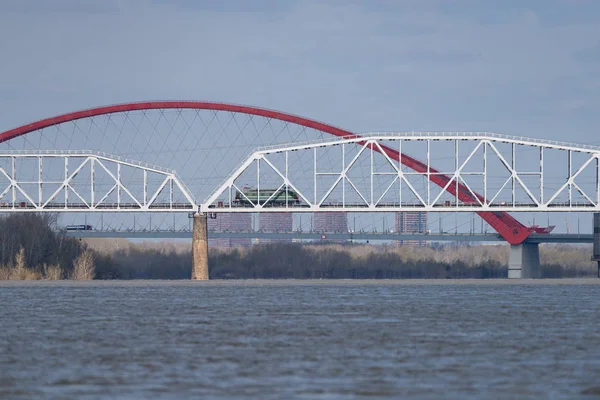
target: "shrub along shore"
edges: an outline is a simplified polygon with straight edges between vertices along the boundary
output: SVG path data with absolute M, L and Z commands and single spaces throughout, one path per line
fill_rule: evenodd
M 480 245 L 471 247 L 435 246 L 429 247 L 326 244 L 272 243 L 243 248 L 223 249 L 211 248 L 209 252 L 210 279 L 399 279 L 422 278 L 507 278 L 508 247 L 504 245 Z M 96 239 L 83 241 L 55 232 L 56 216 L 28 214 L 0 217 L 0 279 L 78 279 L 188 279 L 191 275 L 191 244 L 186 241 L 166 243 L 146 242 L 135 244 L 123 239 Z M 569 246 L 543 245 L 541 249 L 542 272 L 544 278 L 579 277 L 596 277 L 596 265 L 590 260 L 591 246 Z
M 39 215 L 33 214 L 0 216 L 0 280 L 58 280 L 62 279 L 85 280 L 95 279 L 95 260 L 97 254 L 80 241 L 56 232 L 53 228 L 56 224 L 56 215 L 48 214 Z

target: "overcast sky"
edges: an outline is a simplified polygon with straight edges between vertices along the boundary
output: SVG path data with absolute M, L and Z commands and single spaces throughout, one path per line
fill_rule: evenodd
M 41 118 L 73 110 L 113 103 L 154 99 L 197 99 L 249 104 L 277 109 L 317 119 L 355 131 L 396 130 L 481 130 L 570 141 L 600 143 L 600 1 L 590 0 L 367 0 L 363 1 L 309 0 L 209 0 L 0 0 L 0 131 Z

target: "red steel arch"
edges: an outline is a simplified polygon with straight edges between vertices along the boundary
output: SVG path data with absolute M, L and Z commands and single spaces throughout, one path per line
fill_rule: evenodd
M 0 133 L 0 143 L 4 142 L 22 135 L 52 126 L 85 118 L 116 113 L 155 109 L 190 109 L 224 111 L 246 114 L 275 119 L 315 129 L 339 137 L 357 137 L 355 133 L 326 124 L 306 118 L 272 110 L 247 106 L 222 103 L 195 101 L 151 101 L 104 106 L 65 114 L 45 119 L 25 125 Z M 532 229 L 524 226 L 509 214 L 505 212 L 476 212 L 481 217 L 501 235 L 509 244 L 521 244 L 530 234 Z M 426 172 L 427 168 L 425 164 L 402 153 L 402 159 L 398 152 L 388 147 L 382 147 L 391 159 L 401 160 L 404 165 L 418 172 Z M 464 185 L 459 184 L 457 194 L 456 185 L 452 184 L 446 190 L 463 202 L 467 202 L 475 200 Z M 448 176 L 436 175 L 431 175 L 429 180 L 443 188 L 450 179 Z M 432 169 L 431 172 L 439 172 Z

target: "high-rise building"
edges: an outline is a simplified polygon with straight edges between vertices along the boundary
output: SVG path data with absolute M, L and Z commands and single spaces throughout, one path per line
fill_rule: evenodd
M 416 212 L 410 211 L 412 212 L 397 212 L 395 218 L 396 231 L 399 233 L 425 233 L 427 230 L 427 213 L 418 211 Z M 427 242 L 423 241 L 398 241 L 398 245 L 408 245 L 425 246 Z
M 252 231 L 252 215 L 248 213 L 214 213 L 209 215 L 207 226 L 209 232 L 248 232 Z M 209 247 L 245 247 L 251 245 L 251 238 L 219 238 L 217 239 L 209 239 Z
M 348 227 L 347 212 L 318 212 L 313 214 L 313 230 L 317 232 L 330 233 L 344 233 L 348 232 Z
M 259 230 L 266 232 L 291 232 L 293 227 L 293 213 L 262 213 L 258 214 L 259 222 Z M 279 242 L 282 241 L 291 241 L 291 239 L 274 239 L 272 240 L 266 239 L 261 241 L 261 243 L 269 243 L 275 241 Z

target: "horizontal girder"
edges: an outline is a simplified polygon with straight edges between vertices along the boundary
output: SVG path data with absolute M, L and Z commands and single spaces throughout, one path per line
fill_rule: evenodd
M 344 205 L 332 203 L 334 204 L 323 204 L 319 206 L 313 206 L 291 205 L 288 207 L 272 207 L 268 206 L 256 207 L 249 206 L 218 207 L 213 205 L 207 208 L 202 209 L 202 212 L 217 213 L 250 213 L 263 212 L 284 213 L 288 212 L 299 213 L 330 212 L 447 212 L 476 212 L 480 211 L 497 212 L 599 212 L 600 208 L 594 205 L 576 204 L 571 205 L 567 204 L 553 204 L 550 206 L 538 206 L 535 204 L 517 204 L 514 206 L 500 206 L 490 205 L 486 207 L 482 207 L 478 205 L 469 205 L 461 204 L 447 207 L 442 205 L 427 206 L 423 206 L 412 204 L 380 204 L 376 206 L 371 206 L 368 204 L 348 204 Z
M 444 233 L 420 234 L 364 232 L 330 233 L 303 231 L 279 232 L 220 232 L 208 231 L 209 239 L 227 238 L 232 239 L 254 239 L 252 238 L 275 240 L 314 240 L 318 241 L 325 240 L 366 240 L 371 241 L 378 240 L 385 241 L 404 240 L 408 241 L 455 242 L 504 242 L 503 238 L 497 234 L 464 234 Z M 71 230 L 65 232 L 67 236 L 83 238 L 192 238 L 192 230 L 143 230 L 137 231 L 115 230 Z M 529 243 L 593 243 L 593 234 L 543 234 L 541 235 L 532 235 L 525 241 Z
M 280 145 L 266 146 L 255 149 L 255 152 L 259 152 L 270 153 L 284 149 L 299 149 L 317 147 L 343 142 L 348 143 L 355 143 L 367 139 L 380 140 L 433 141 L 452 141 L 456 140 L 463 141 L 477 141 L 486 140 L 498 143 L 503 143 L 529 146 L 550 148 L 559 150 L 592 153 L 597 154 L 600 150 L 600 146 L 557 141 L 519 136 L 502 134 L 490 132 L 413 132 L 371 132 L 358 135 L 349 135 L 330 140 L 318 140 L 302 143 L 292 143 Z

